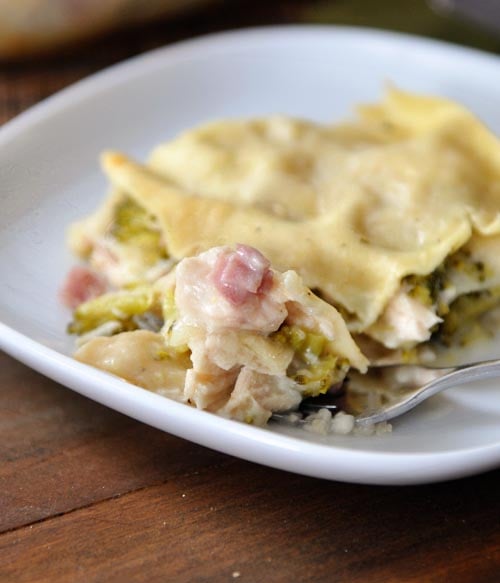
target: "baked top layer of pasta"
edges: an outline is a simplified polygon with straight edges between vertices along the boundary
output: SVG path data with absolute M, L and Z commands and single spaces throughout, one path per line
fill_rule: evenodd
M 208 123 L 156 148 L 145 165 L 114 152 L 103 155 L 103 167 L 113 188 L 104 205 L 92 216 L 71 227 L 70 247 L 117 287 L 149 278 L 153 280 L 180 260 L 216 246 L 242 244 L 258 248 L 277 270 L 295 269 L 308 287 L 340 310 L 353 334 L 360 334 L 391 350 L 411 347 L 426 341 L 445 320 L 459 296 L 495 292 L 500 283 L 500 142 L 471 113 L 453 102 L 391 90 L 380 104 L 360 108 L 356 120 L 333 126 L 277 116 L 253 120 L 230 120 Z M 115 227 L 126 208 L 137 209 L 147 224 L 148 236 L 134 242 Z

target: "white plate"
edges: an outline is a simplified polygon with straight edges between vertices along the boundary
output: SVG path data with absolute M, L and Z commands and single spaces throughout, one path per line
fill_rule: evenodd
M 347 115 L 354 104 L 379 98 L 385 82 L 390 81 L 404 89 L 448 96 L 466 104 L 500 134 L 500 59 L 482 53 L 417 38 L 358 29 L 327 27 L 282 27 L 235 32 L 194 40 L 156 51 L 114 67 L 73 86 L 18 117 L 0 130 L 1 190 L 0 235 L 0 347 L 42 373 L 99 402 L 159 428 L 220 451 L 274 467 L 323 478 L 373 484 L 414 484 L 465 476 L 500 465 L 500 393 L 497 382 L 451 390 L 395 423 L 393 434 L 374 438 L 313 436 L 300 430 L 277 428 L 262 429 L 223 419 L 170 401 L 71 360 L 71 342 L 64 333 L 68 315 L 57 302 L 57 290 L 72 260 L 65 248 L 64 231 L 68 223 L 94 209 L 107 187 L 96 163 L 101 150 L 112 147 L 142 158 L 154 145 L 199 122 L 224 116 L 246 116 L 280 112 L 326 121 Z M 489 346 L 488 357 L 500 347 Z

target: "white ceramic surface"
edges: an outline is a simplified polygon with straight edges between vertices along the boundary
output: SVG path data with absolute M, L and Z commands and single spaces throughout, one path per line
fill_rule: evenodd
M 448 96 L 466 104 L 500 134 L 500 59 L 482 53 L 427 40 L 367 30 L 329 27 L 285 27 L 240 31 L 193 40 L 146 54 L 96 75 L 56 95 L 5 125 L 0 131 L 0 347 L 42 373 L 99 402 L 159 428 L 201 444 L 246 459 L 303 474 L 337 480 L 376 484 L 416 484 L 464 476 L 500 466 L 500 381 L 459 388 L 439 396 L 395 423 L 393 434 L 374 438 L 314 436 L 298 429 L 271 427 L 265 430 L 220 418 L 162 398 L 71 360 L 71 341 L 64 333 L 69 314 L 58 304 L 57 290 L 72 260 L 64 246 L 65 225 L 94 208 L 107 187 L 98 167 L 98 154 L 108 147 L 143 158 L 154 145 L 199 122 L 222 117 L 282 113 L 327 121 L 348 115 L 354 104 L 379 98 L 385 82 L 392 82 L 404 89 Z M 499 356 L 500 346 L 482 347 L 476 356 Z

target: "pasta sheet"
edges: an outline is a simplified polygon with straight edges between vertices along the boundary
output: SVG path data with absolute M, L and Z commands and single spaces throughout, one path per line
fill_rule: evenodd
M 187 132 L 155 149 L 147 164 L 138 163 L 119 153 L 106 153 L 101 161 L 114 190 L 98 213 L 73 227 L 70 238 L 73 249 L 83 256 L 89 252 L 89 241 L 106 227 L 119 197 L 129 196 L 157 218 L 169 256 L 175 261 L 218 245 L 248 244 L 259 249 L 278 270 L 294 269 L 301 275 L 306 285 L 342 310 L 352 332 L 367 332 L 377 321 L 407 274 L 429 275 L 454 251 L 467 245 L 475 254 L 489 257 L 488 285 L 500 281 L 500 254 L 496 252 L 500 226 L 500 142 L 469 112 L 453 102 L 442 99 L 417 96 L 392 89 L 380 104 L 360 108 L 357 119 L 334 127 L 275 115 L 264 119 L 217 121 Z

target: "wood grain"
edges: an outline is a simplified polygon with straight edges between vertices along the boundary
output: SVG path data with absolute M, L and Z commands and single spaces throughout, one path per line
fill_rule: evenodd
M 497 583 L 500 578 L 500 470 L 464 480 L 419 487 L 376 487 L 344 484 L 303 477 L 247 463 L 170 436 L 103 407 L 43 377 L 0 352 L 0 582 L 141 582 L 162 581 L 329 582 L 412 582 Z M 219 9 L 123 33 L 59 54 L 56 58 L 0 66 L 0 124 L 31 105 L 80 78 L 131 55 L 181 39 L 226 28 L 297 21 L 327 1 L 290 0 L 264 3 L 244 1 L 219 4 Z
M 0 354 L 0 386 L 4 388 L 0 394 L 0 532 L 68 511 L 165 480 L 172 472 L 187 471 L 187 461 L 191 472 L 217 461 L 223 456 L 197 448 L 193 448 L 185 441 L 155 430 L 116 413 L 51 382 L 26 368 L 16 381 L 20 366 L 4 354 Z

